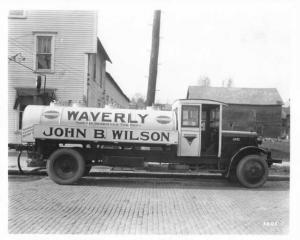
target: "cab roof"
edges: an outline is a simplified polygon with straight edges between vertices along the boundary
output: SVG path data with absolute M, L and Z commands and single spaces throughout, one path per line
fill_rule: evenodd
M 208 99 L 180 99 L 176 100 L 173 104 L 173 105 L 177 103 L 178 101 L 178 103 L 189 104 L 189 103 L 196 104 L 204 104 L 221 105 L 227 105 L 226 103 L 219 101 Z

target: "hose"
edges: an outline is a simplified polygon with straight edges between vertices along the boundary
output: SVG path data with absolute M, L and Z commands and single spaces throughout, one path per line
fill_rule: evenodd
M 18 157 L 18 167 L 20 174 L 24 174 L 24 172 L 21 167 L 20 161 L 22 152 L 22 150 L 20 150 Z

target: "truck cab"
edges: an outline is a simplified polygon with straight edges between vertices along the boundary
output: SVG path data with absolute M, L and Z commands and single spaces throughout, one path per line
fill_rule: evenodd
M 179 133 L 179 145 L 177 151 L 177 156 L 202 157 L 221 157 L 222 133 L 222 110 L 224 103 L 208 100 L 185 100 L 177 100 L 173 105 L 172 109 L 176 115 L 176 119 L 178 119 L 176 127 Z
M 271 158 L 271 153 L 259 147 L 261 143 L 256 132 L 250 131 L 238 131 L 223 129 L 223 109 L 227 107 L 226 103 L 204 99 L 182 99 L 175 102 L 172 108 L 177 120 L 176 128 L 179 132 L 179 136 L 177 152 L 178 157 L 185 160 L 186 163 L 193 164 L 197 164 L 212 168 L 214 172 L 219 172 L 230 180 L 236 181 L 237 179 L 243 186 L 250 187 L 257 187 L 263 185 L 267 178 L 268 172 L 268 166 L 275 162 L 280 164 L 281 160 L 276 160 Z

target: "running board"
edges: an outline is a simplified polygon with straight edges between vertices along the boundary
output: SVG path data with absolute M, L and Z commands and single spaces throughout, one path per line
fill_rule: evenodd
M 225 170 L 210 170 L 207 172 L 212 173 L 224 173 L 227 171 Z

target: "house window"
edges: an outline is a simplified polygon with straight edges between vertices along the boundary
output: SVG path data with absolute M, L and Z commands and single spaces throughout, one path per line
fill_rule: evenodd
M 90 66 L 89 72 L 92 80 L 95 81 L 96 81 L 96 55 L 94 54 L 89 54 L 89 68 Z
M 93 79 L 96 83 L 96 58 L 95 58 L 93 66 Z
M 35 50 L 36 48 L 35 55 L 35 67 L 36 71 L 42 72 L 46 72 L 53 71 L 54 61 L 54 35 L 50 35 L 46 34 L 48 35 L 36 35 L 35 42 Z
M 9 13 L 9 18 L 26 18 L 26 12 L 23 10 L 10 10 Z
M 103 69 L 101 65 L 100 64 L 99 78 L 100 89 L 101 88 L 103 88 Z

